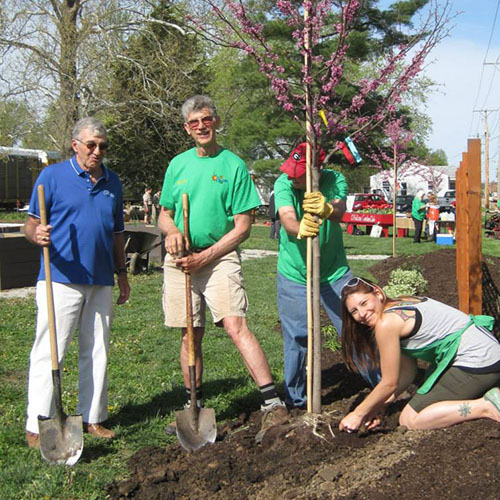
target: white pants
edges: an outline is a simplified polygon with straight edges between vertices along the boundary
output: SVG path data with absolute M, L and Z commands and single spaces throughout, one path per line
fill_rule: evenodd
M 113 307 L 111 286 L 81 285 L 73 285 L 53 283 L 53 290 L 59 363 L 61 374 L 65 355 L 75 332 L 78 327 L 79 355 L 79 402 L 76 410 L 66 409 L 69 414 L 82 414 L 84 423 L 99 423 L 107 419 L 107 368 L 109 341 Z M 28 385 L 28 401 L 26 430 L 38 434 L 38 416 L 52 417 L 56 414 L 53 399 L 53 389 L 46 292 L 46 281 L 38 281 L 36 291 L 36 300 L 38 310 L 35 341 L 31 352 Z

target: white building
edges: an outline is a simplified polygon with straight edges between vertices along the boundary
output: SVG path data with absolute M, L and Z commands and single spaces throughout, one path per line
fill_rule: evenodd
M 425 193 L 432 192 L 441 197 L 446 191 L 455 189 L 456 171 L 458 167 L 452 166 L 428 166 L 419 164 L 415 162 L 408 162 L 399 168 L 397 178 L 397 194 L 415 195 L 419 189 L 423 189 Z M 392 169 L 381 171 L 377 174 L 370 176 L 370 188 L 371 192 L 378 192 L 382 194 L 389 200 L 393 200 L 394 178 L 394 172 Z

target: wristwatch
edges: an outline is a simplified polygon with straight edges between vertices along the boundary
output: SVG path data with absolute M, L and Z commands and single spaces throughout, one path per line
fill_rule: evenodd
M 118 275 L 123 274 L 127 274 L 127 268 L 125 267 L 121 267 L 119 268 L 114 272 Z

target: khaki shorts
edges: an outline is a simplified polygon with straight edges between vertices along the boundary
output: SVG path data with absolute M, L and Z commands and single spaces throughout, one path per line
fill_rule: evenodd
M 193 314 L 193 321 L 194 327 L 205 327 L 206 305 L 210 310 L 215 324 L 219 323 L 226 317 L 245 317 L 248 305 L 248 301 L 241 272 L 241 261 L 237 251 L 233 251 L 191 274 Z M 171 256 L 167 253 L 164 264 L 163 304 L 166 327 L 186 327 L 185 275 L 173 262 Z

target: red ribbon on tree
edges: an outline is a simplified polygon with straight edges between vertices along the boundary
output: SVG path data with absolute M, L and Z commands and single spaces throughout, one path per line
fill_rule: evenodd
M 344 142 L 340 141 L 336 145 L 341 148 L 345 157 L 350 164 L 353 165 L 355 164 L 355 160 L 350 150 L 347 145 Z

